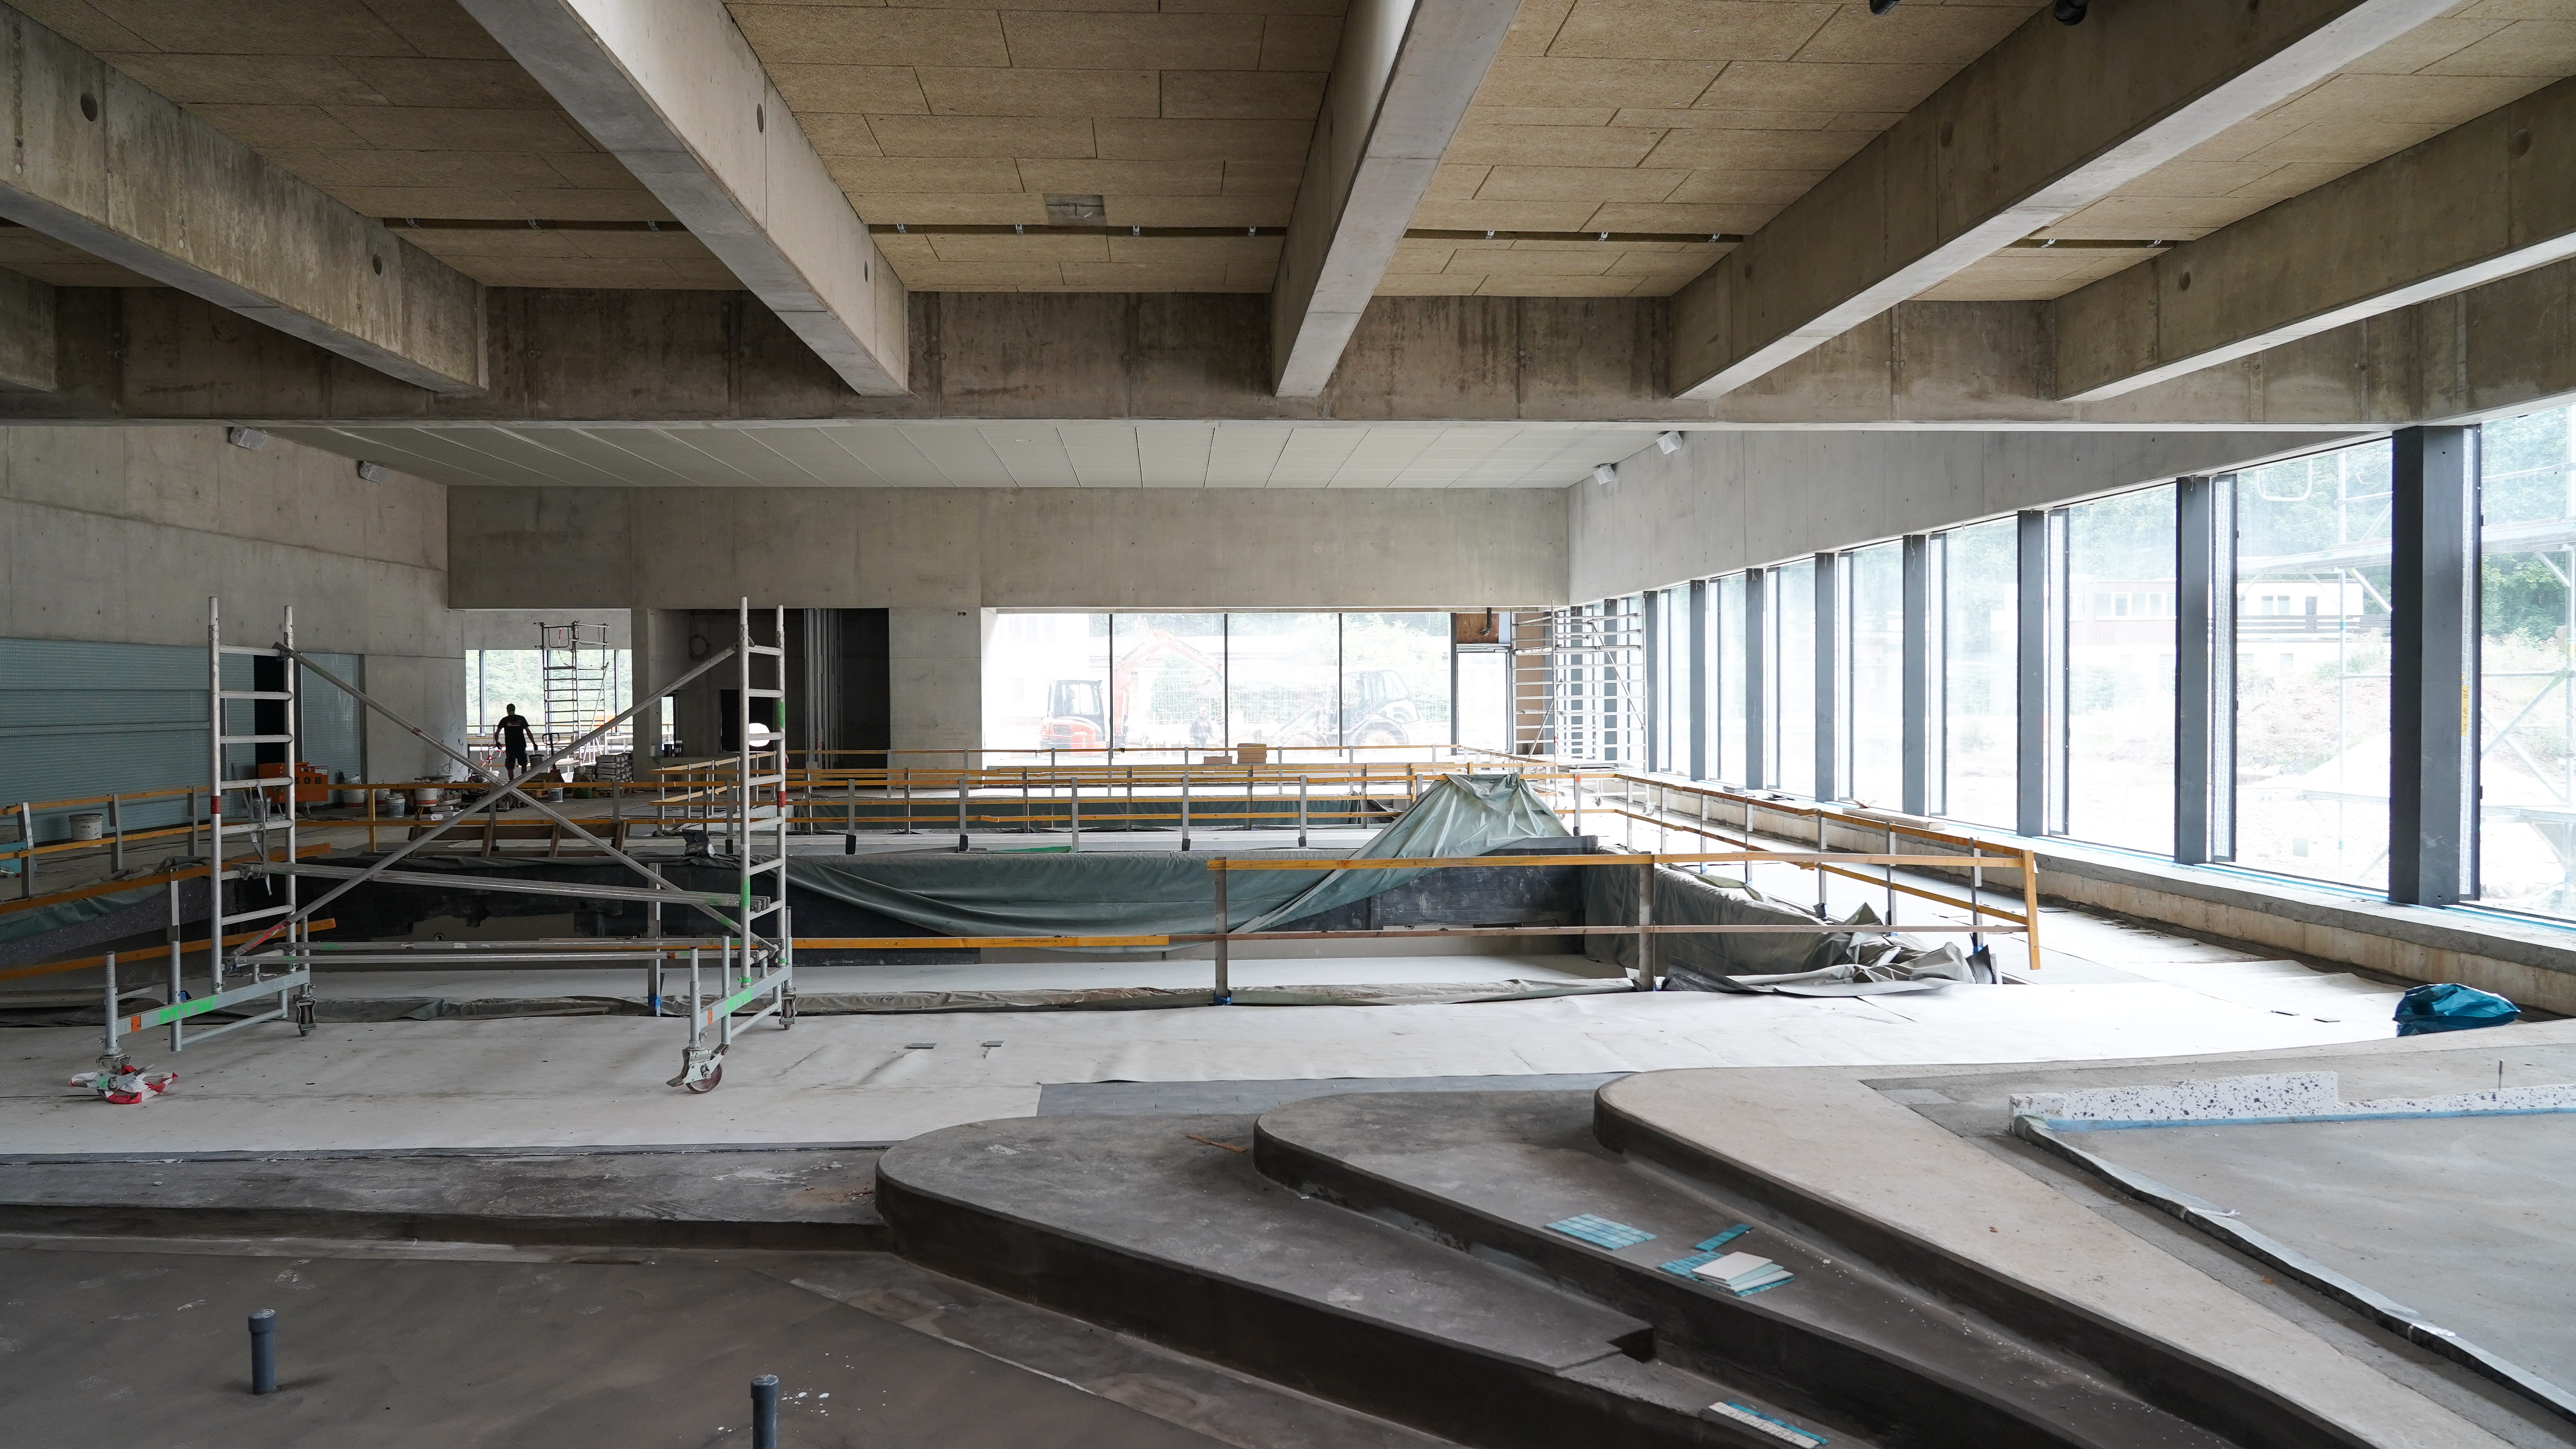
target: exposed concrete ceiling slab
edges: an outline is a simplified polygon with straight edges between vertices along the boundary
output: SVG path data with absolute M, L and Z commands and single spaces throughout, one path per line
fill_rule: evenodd
M 1528 0 L 1413 225 L 1421 229 L 1745 234 L 1757 229 L 2033 13 L 2033 3 L 1906 5 L 1876 17 L 1864 6 L 1760 0 Z M 1611 296 L 1669 296 L 1730 246 L 1605 243 L 1408 244 L 1380 293 Z
M 25 0 L 17 8 L 345 204 L 369 216 L 500 220 L 663 221 L 672 215 L 612 157 L 590 141 L 541 88 L 454 0 L 228 0 L 219 6 L 151 0 Z M 675 286 L 669 259 L 594 256 L 563 285 Z M 474 259 L 499 254 L 429 248 L 487 285 L 521 285 L 525 267 L 478 268 Z M 735 285 L 728 277 L 689 285 Z
M 457 485 L 766 487 L 1561 488 L 1586 479 L 1595 466 L 1628 457 L 1651 442 L 1656 430 L 1639 426 L 1406 425 L 1222 423 L 1030 423 L 840 423 L 746 426 L 470 426 L 277 429 L 280 435 L 343 455 L 383 461 L 422 477 Z
M 2418 144 L 2576 72 L 2576 0 L 2474 0 L 2386 44 L 2316 85 L 2246 120 L 2034 235 L 2045 239 L 2193 240 Z M 2090 267 L 2053 271 L 2020 254 L 1997 254 L 1922 295 L 1927 300 L 2040 300 L 2054 298 L 2153 255 L 2143 250 L 2131 253 L 2093 252 Z
M 1342 0 L 1258 0 L 1156 9 L 1152 0 L 1080 0 L 1068 6 L 1018 0 L 1005 7 L 774 4 L 735 0 L 729 9 L 861 215 L 873 225 L 1046 225 L 1048 196 L 1099 197 L 1109 226 L 1275 228 L 1286 224 L 1341 31 Z M 1162 237 L 1160 248 L 1113 247 L 1103 238 L 895 238 L 879 242 L 907 287 L 932 290 L 1267 291 L 1277 264 L 1277 240 L 1252 248 L 1174 245 L 1210 239 Z

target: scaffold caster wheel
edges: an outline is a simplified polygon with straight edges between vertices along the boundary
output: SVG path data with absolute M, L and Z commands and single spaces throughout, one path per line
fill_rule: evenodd
M 792 1029 L 796 1018 L 796 998 L 791 992 L 782 997 L 779 1017 L 782 1030 Z
M 316 1025 L 316 1000 L 307 994 L 298 998 L 293 1004 L 293 1018 L 300 1037 L 309 1035 Z
M 723 1069 L 721 1063 L 713 1067 L 705 1077 L 685 1083 L 685 1089 L 692 1094 L 703 1094 L 715 1090 L 721 1083 L 723 1076 Z

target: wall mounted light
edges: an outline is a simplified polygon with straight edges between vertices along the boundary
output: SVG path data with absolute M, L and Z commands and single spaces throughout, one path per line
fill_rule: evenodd
M 391 470 L 381 463 L 367 460 L 361 460 L 357 463 L 356 470 L 359 479 L 370 482 L 383 482 L 391 476 Z
M 1678 452 L 1682 442 L 1682 435 L 1677 431 L 1666 431 L 1657 435 L 1654 443 L 1661 453 L 1668 456 Z
M 227 429 L 226 437 L 228 442 L 234 446 L 249 450 L 257 450 L 263 447 L 268 440 L 268 434 L 259 429 L 247 427 L 232 427 Z
M 1617 476 L 1617 467 L 1612 464 L 1596 465 L 1592 473 L 1593 482 L 1605 486 L 1614 482 Z

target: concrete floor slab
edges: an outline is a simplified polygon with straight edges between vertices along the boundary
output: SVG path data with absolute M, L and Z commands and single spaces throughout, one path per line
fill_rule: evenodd
M 963 1449 L 1202 1449 L 1216 1441 L 1094 1394 L 907 1329 L 743 1266 L 422 1261 L 2 1250 L 0 1389 L 13 1443 L 56 1445 L 96 1442 L 412 1449 L 424 1445 L 691 1449 L 748 1442 L 748 1379 L 764 1372 L 781 1377 L 781 1445 L 936 1444 Z M 279 1392 L 261 1398 L 247 1393 L 247 1312 L 276 1309 Z
M 1472 1005 L 849 1016 L 808 1018 L 787 1034 L 763 1025 L 739 1041 L 718 1092 L 691 1098 L 662 1086 L 677 1066 L 684 1022 L 612 1017 L 323 1024 L 307 1039 L 275 1025 L 247 1029 L 172 1057 L 137 1038 L 138 1059 L 181 1070 L 175 1091 L 144 1108 L 115 1108 L 63 1085 L 95 1055 L 95 1034 L 78 1028 L 21 1028 L 0 1039 L 0 1137 L 22 1154 L 121 1151 L 895 1141 L 950 1124 L 1034 1113 L 1043 1083 L 1602 1073 L 1702 1066 L 1891 1065 L 2135 1057 L 2358 1041 L 2389 1033 L 2387 1022 L 2328 1022 L 2240 1007 L 2158 983 L 2056 988 L 1960 985 L 1896 1000 L 1628 992 Z
M 2177 1127 L 2079 1134 L 2083 1150 L 2234 1212 L 2242 1224 L 2409 1306 L 2428 1320 L 2560 1386 L 2576 1385 L 2576 1314 L 2571 1316 L 2564 1206 L 2576 1193 L 2576 1116 L 2539 1115 L 2267 1125 Z

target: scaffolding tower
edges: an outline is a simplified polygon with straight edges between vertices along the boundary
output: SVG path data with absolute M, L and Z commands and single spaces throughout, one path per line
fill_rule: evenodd
M 552 746 L 586 732 L 610 714 L 615 660 L 607 624 L 575 622 L 559 624 L 539 623 L 541 695 L 545 744 Z M 598 753 L 600 744 L 575 759 L 586 761 Z
M 1512 621 L 1513 751 L 1580 764 L 1643 764 L 1645 733 L 1645 640 L 1642 617 L 1631 598 L 1606 603 L 1521 613 Z
M 786 1028 L 795 1017 L 792 924 L 785 897 L 789 823 L 784 736 L 752 737 L 752 699 L 784 696 L 784 611 L 776 611 L 779 644 L 755 644 L 747 598 L 738 611 L 737 639 L 672 682 L 675 691 L 732 659 L 738 677 L 736 781 L 726 795 L 733 888 L 724 890 L 688 889 L 550 805 L 528 784 L 624 725 L 643 706 L 635 705 L 566 742 L 551 742 L 515 777 L 472 759 L 295 648 L 291 608 L 278 644 L 263 649 L 222 644 L 219 602 L 210 601 L 211 752 L 216 876 L 212 917 L 213 992 L 179 1002 L 174 953 L 172 1004 L 129 1019 L 110 1011 L 101 1070 L 128 1067 L 116 1049 L 119 1033 L 169 1022 L 178 1048 L 180 1019 L 275 995 L 277 1007 L 198 1036 L 291 1016 L 307 1032 L 312 1026 L 311 971 L 319 962 L 433 968 L 438 960 L 566 965 L 635 960 L 648 962 L 655 1015 L 662 1015 L 662 973 L 667 960 L 685 955 L 690 966 L 689 1026 L 679 1072 L 667 1085 L 705 1093 L 720 1083 L 724 1058 L 740 1031 L 773 1016 Z M 390 720 L 485 784 L 479 799 L 363 867 L 300 860 L 294 820 L 296 681 L 306 673 Z M 647 903 L 645 936 L 605 950 L 596 939 L 511 942 L 336 942 L 311 940 L 310 922 L 336 899 L 370 881 Z M 514 802 L 532 809 L 644 878 L 640 886 L 622 886 L 402 871 L 393 868 L 464 821 Z M 283 901 L 265 908 L 226 915 L 221 895 L 224 840 L 258 831 L 261 853 L 235 870 L 281 879 Z M 225 778 L 225 748 L 282 743 L 290 758 L 284 777 Z M 226 690 L 221 667 L 226 656 L 274 657 L 284 668 L 285 689 Z M 286 730 L 229 733 L 227 704 L 265 701 L 285 706 Z M 716 923 L 713 938 L 664 936 L 663 908 L 676 905 Z M 269 791 L 284 794 L 282 856 L 269 849 Z M 253 919 L 273 922 L 225 952 L 224 927 Z M 249 792 L 244 823 L 226 825 L 225 796 Z M 702 964 L 712 951 L 720 973 L 711 997 L 703 991 Z M 298 894 L 305 877 L 336 882 L 308 900 Z M 228 988 L 227 978 L 247 972 L 250 984 Z

